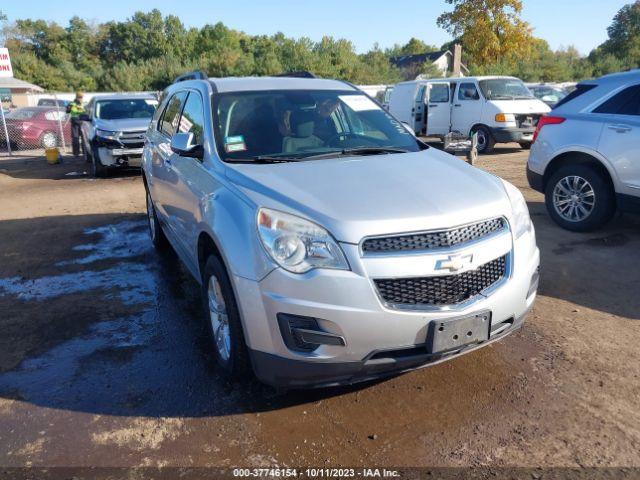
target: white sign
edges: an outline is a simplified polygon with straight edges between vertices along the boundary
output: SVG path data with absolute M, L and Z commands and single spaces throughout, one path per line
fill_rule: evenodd
M 10 59 L 9 52 L 7 48 L 0 48 L 0 78 L 13 77 L 13 72 Z
M 370 98 L 364 95 L 343 95 L 338 97 L 341 100 L 355 112 L 362 111 L 374 110 L 378 110 L 380 108 Z

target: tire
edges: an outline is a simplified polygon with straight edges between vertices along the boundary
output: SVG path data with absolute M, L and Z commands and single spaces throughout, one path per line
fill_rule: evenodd
M 580 164 L 563 166 L 550 177 L 545 189 L 545 204 L 552 219 L 561 227 L 567 230 L 578 232 L 586 232 L 595 230 L 603 226 L 613 217 L 616 207 L 615 194 L 607 178 L 600 172 L 592 166 Z
M 163 252 L 168 250 L 169 244 L 157 216 L 156 210 L 148 190 L 147 189 L 146 193 L 147 217 L 150 237 L 153 244 L 157 251 Z
M 47 131 L 42 133 L 40 137 L 40 144 L 44 149 L 51 148 L 55 148 L 58 144 L 58 138 L 55 132 Z
M 520 143 L 519 144 L 521 148 L 521 149 L 526 150 L 530 150 L 532 145 L 532 143 L 528 142 L 522 142 Z
M 487 127 L 482 125 L 474 127 L 472 131 L 472 135 L 476 133 L 478 134 L 478 139 L 477 150 L 479 154 L 486 154 L 491 152 L 494 148 L 495 144 L 495 140 Z
M 109 172 L 107 167 L 102 164 L 99 160 L 96 155 L 92 154 L 91 157 L 91 173 L 94 178 L 106 178 Z
M 251 372 L 251 366 L 235 296 L 226 270 L 220 259 L 214 255 L 210 255 L 203 270 L 202 283 L 202 298 L 209 340 L 208 344 L 216 363 L 224 377 L 230 380 L 239 380 L 247 377 Z

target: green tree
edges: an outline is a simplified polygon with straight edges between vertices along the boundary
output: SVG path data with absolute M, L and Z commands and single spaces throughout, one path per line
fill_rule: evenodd
M 529 24 L 521 19 L 522 0 L 444 0 L 449 4 L 454 6 L 453 11 L 443 13 L 438 17 L 437 24 L 448 32 L 462 44 L 471 63 L 478 66 L 485 66 L 505 62 L 511 62 L 516 63 L 517 59 L 526 57 L 529 52 L 532 36 Z

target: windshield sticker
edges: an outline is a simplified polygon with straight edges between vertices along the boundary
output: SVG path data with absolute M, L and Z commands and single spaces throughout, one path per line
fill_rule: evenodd
M 225 137 L 225 151 L 228 153 L 243 151 L 247 150 L 243 135 L 238 135 L 234 136 Z
M 158 105 L 158 101 L 153 99 L 146 99 L 144 100 L 146 104 L 152 106 L 156 106 Z
M 368 97 L 364 95 L 343 95 L 338 97 L 340 100 L 354 111 L 356 112 L 361 111 L 365 111 L 378 110 L 381 108 Z

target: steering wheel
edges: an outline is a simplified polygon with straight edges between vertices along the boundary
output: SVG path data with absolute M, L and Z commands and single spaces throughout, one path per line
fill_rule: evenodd
M 364 135 L 348 132 L 344 132 L 338 133 L 330 137 L 327 141 L 327 145 L 332 147 L 340 145 L 335 145 L 337 140 L 343 141 L 349 138 L 364 140 L 373 147 L 377 144 L 371 140 L 371 138 Z

